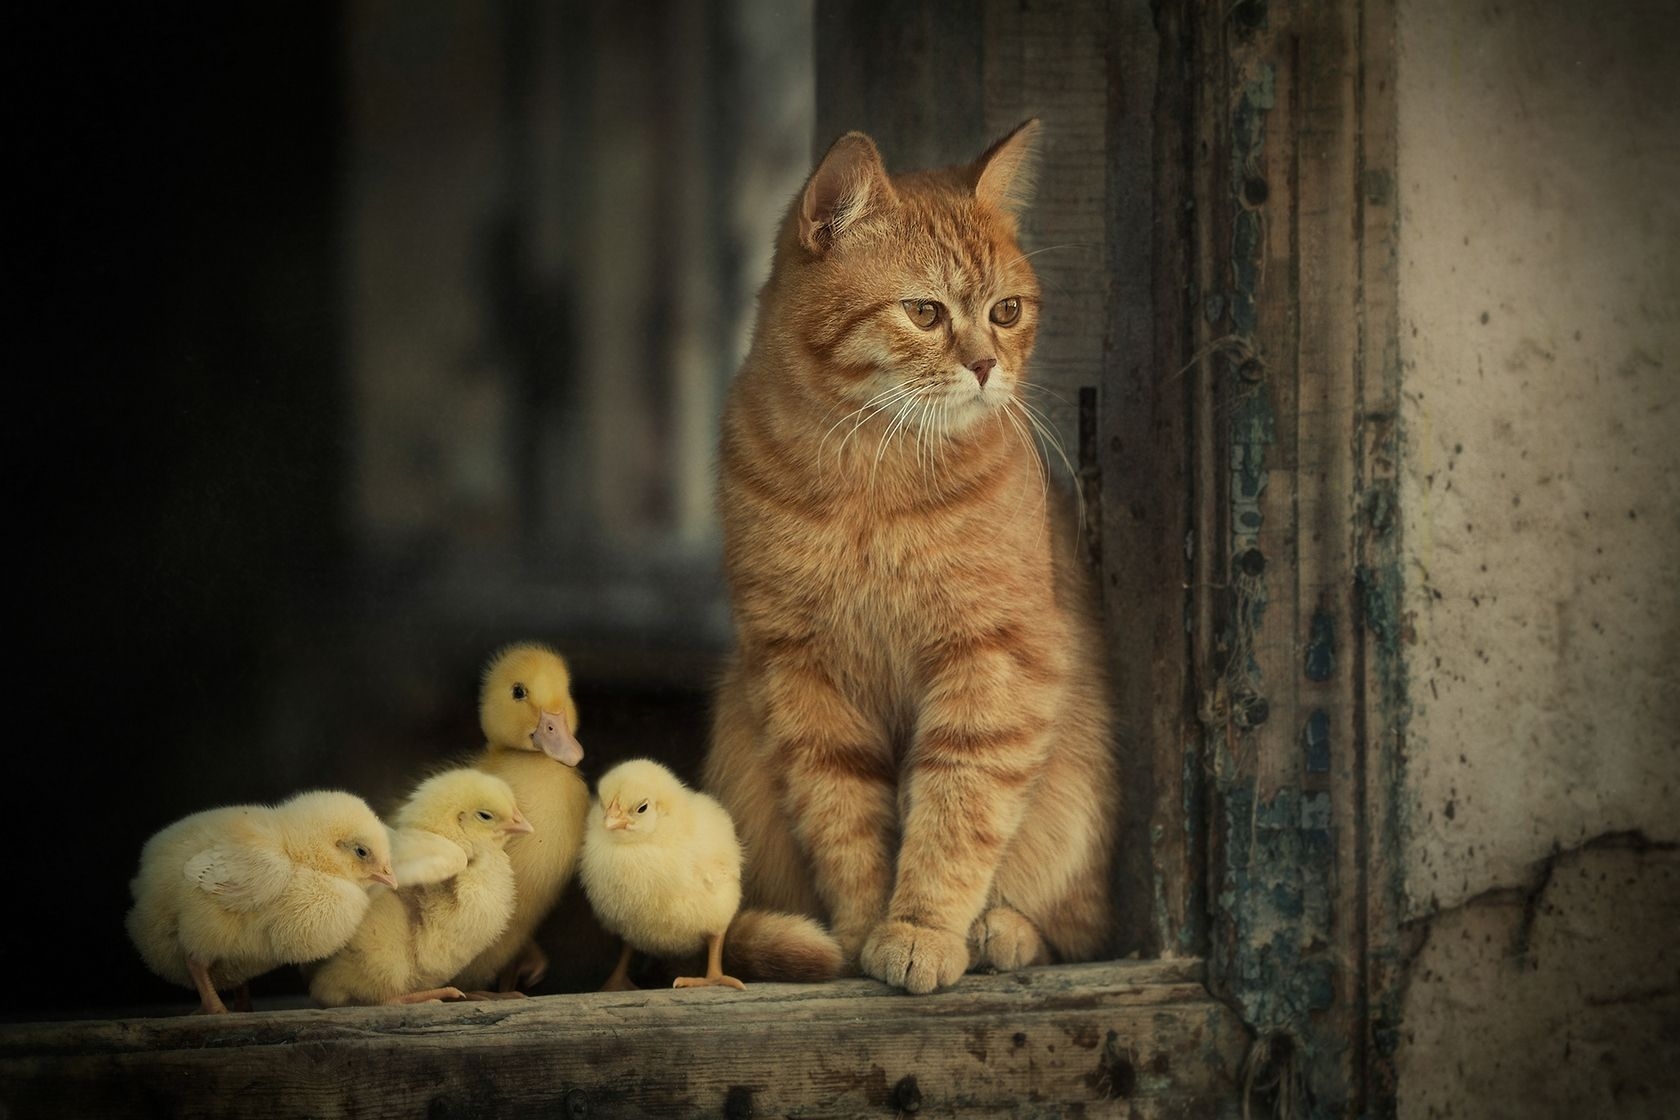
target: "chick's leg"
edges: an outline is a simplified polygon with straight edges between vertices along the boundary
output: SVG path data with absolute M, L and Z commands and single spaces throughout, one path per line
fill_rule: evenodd
M 457 987 L 439 987 L 400 995 L 384 1001 L 388 1004 L 401 1005 L 435 1002 L 464 1000 L 469 997 Z
M 673 987 L 680 988 L 711 986 L 725 986 L 744 991 L 745 984 L 738 979 L 724 974 L 722 970 L 722 952 L 724 935 L 720 933 L 707 935 L 708 960 L 707 971 L 705 977 L 678 977 L 674 982 Z
M 200 996 L 201 1002 L 200 1014 L 225 1014 L 229 1011 L 209 978 L 209 964 L 189 955 L 186 960 L 187 970 Z
M 619 991 L 638 990 L 639 986 L 630 980 L 628 973 L 632 952 L 631 946 L 626 941 L 622 947 L 619 959 L 612 973 L 602 986 L 601 991 Z
M 514 959 L 503 969 L 498 978 L 498 991 L 505 993 L 536 986 L 547 975 L 548 957 L 533 939 L 527 939 Z

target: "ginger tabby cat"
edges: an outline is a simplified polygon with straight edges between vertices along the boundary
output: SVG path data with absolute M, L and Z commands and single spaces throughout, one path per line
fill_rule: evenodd
M 766 910 L 809 914 L 829 923 L 846 963 L 916 994 L 949 985 L 972 966 L 1010 969 L 1049 961 L 1093 959 L 1110 948 L 1110 854 L 1118 799 L 1107 688 L 1091 578 L 1076 551 L 1072 504 L 1052 486 L 1029 430 L 1023 390 L 1040 311 L 1039 284 L 1016 239 L 1039 123 L 1029 120 L 968 166 L 889 176 L 871 139 L 854 131 L 835 142 L 789 210 L 762 295 L 751 349 L 730 390 L 722 429 L 720 502 L 737 650 L 719 690 L 704 783 L 732 812 L 747 852 L 745 911 L 734 929 L 736 960 L 797 952 L 786 925 L 762 921 Z M 755 923 L 781 937 L 783 944 L 751 944 Z

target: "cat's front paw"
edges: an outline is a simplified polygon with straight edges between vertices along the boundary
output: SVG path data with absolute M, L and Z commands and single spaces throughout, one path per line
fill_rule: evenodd
M 913 994 L 924 994 L 952 984 L 968 969 L 970 961 L 967 939 L 960 934 L 890 919 L 876 927 L 862 948 L 861 963 L 865 973 L 886 983 L 901 987 Z
M 1009 971 L 1049 961 L 1049 953 L 1037 928 L 1025 915 L 1008 906 L 999 906 L 988 910 L 975 922 L 970 934 L 978 964 L 1002 971 Z

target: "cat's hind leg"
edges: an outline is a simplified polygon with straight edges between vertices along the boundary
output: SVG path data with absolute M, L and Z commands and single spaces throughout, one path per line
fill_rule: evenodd
M 730 813 L 745 851 L 742 907 L 803 914 L 825 922 L 828 918 L 811 884 L 811 869 L 782 810 L 771 766 L 761 755 L 762 728 L 752 711 L 738 667 L 732 667 L 717 694 L 711 742 L 704 768 L 701 788 L 717 797 Z
M 975 922 L 970 932 L 972 967 L 1010 971 L 1025 967 L 1050 963 L 1053 956 L 1035 924 L 1021 912 L 1006 905 L 993 905 Z

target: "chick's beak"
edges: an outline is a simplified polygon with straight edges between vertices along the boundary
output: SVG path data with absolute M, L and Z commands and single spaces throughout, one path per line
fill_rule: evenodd
M 609 831 L 623 830 L 629 827 L 630 821 L 627 815 L 616 800 L 606 807 L 604 818 L 604 828 Z
M 517 833 L 530 833 L 534 831 L 534 826 L 516 810 L 511 818 L 501 827 L 501 831 L 512 834 Z
M 370 877 L 375 881 L 393 889 L 397 889 L 398 881 L 390 868 L 387 866 L 375 871 Z

